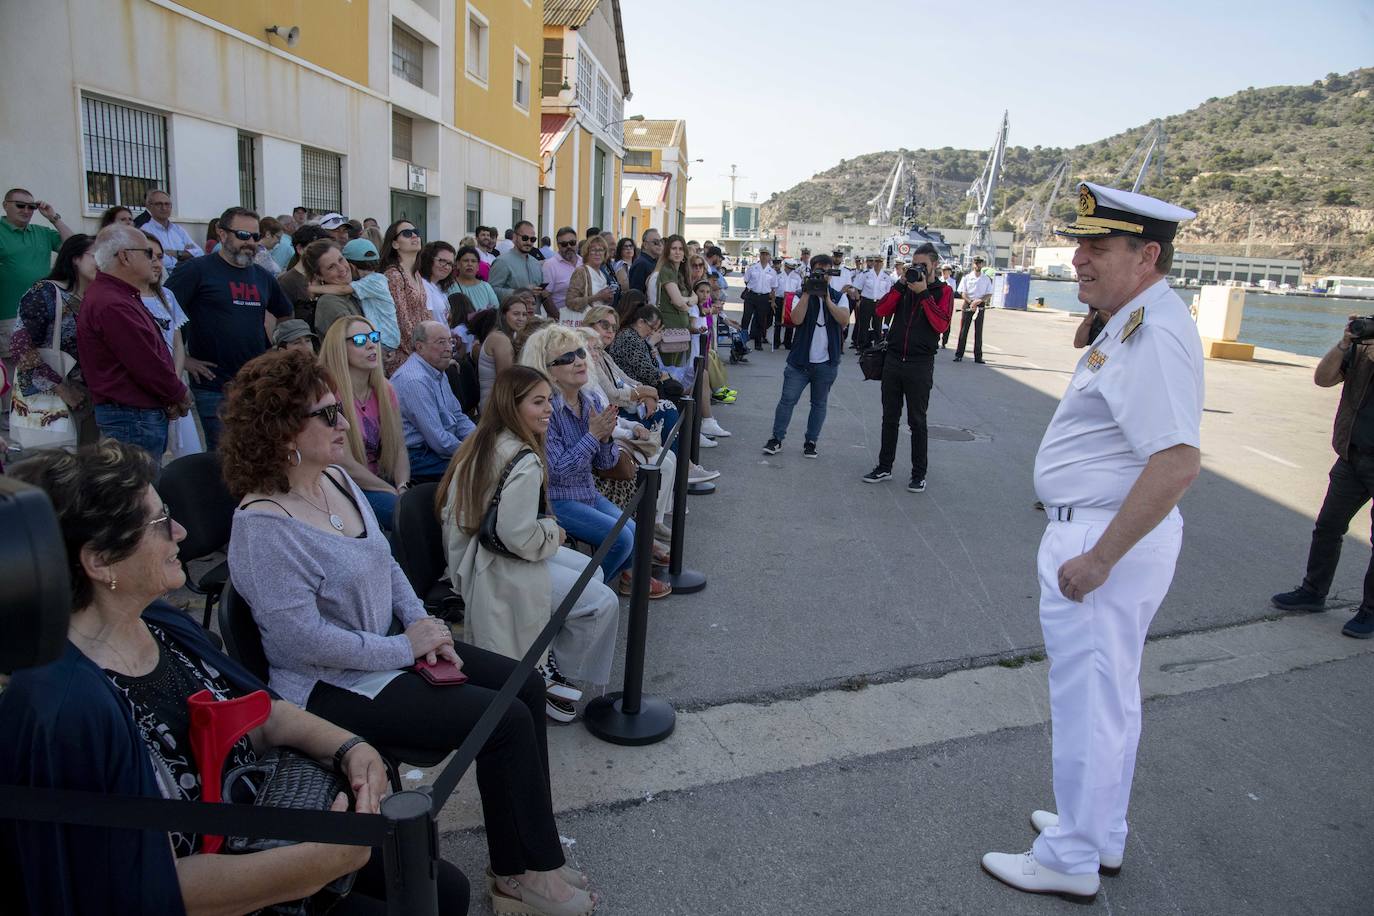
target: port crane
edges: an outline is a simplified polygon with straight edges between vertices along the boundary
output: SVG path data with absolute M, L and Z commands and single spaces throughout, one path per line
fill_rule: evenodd
M 992 240 L 991 223 L 995 195 L 1004 163 L 1009 124 L 1008 112 L 1004 111 L 1000 126 L 982 173 L 965 194 L 973 200 L 966 217 L 966 224 L 971 230 L 970 238 L 963 251 L 962 262 L 965 268 L 971 267 L 973 256 L 981 253 L 989 266 L 996 264 L 996 247 Z
M 1165 137 L 1162 121 L 1155 120 L 1117 173 L 1112 183 L 1113 187 L 1120 188 L 1135 164 L 1139 161 L 1139 168 L 1130 191 L 1139 192 L 1152 166 L 1155 172 L 1155 180 L 1160 181 L 1163 177 L 1163 164 Z
M 1071 170 L 1071 160 L 1065 157 L 1056 167 L 1050 178 L 1051 187 L 1042 204 L 1043 187 L 1032 203 L 1022 227 L 1022 241 L 1021 262 L 1023 266 L 1027 263 L 1030 250 L 1038 247 L 1044 243 L 1047 231 L 1051 223 L 1055 203 Z

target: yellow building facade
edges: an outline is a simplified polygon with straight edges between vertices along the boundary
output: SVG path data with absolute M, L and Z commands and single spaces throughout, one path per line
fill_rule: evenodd
M 90 230 L 108 205 L 141 206 L 147 188 L 168 188 L 174 200 L 174 221 L 201 225 L 230 205 L 248 205 L 264 214 L 288 213 L 297 205 L 386 223 L 401 215 L 418 223 L 425 237 L 457 241 L 479 223 L 504 229 L 528 209 L 532 213 L 539 195 L 541 94 L 539 84 L 544 22 L 544 0 L 5 0 L 0 3 L 0 72 L 11 86 L 26 86 L 8 98 L 6 121 L 27 128 L 0 132 L 0 149 L 13 183 L 29 187 Z M 34 47 L 42 47 L 41 78 L 35 78 Z
M 686 230 L 686 201 L 690 162 L 688 151 L 686 120 L 645 120 L 627 125 L 625 136 L 626 157 L 624 181 L 634 185 L 638 194 L 640 211 L 638 215 L 642 229 L 655 228 L 662 234 L 684 234 Z

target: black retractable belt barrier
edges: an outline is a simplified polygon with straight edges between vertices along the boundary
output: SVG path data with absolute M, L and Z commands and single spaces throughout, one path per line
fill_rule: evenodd
M 656 498 L 661 479 L 661 457 L 660 463 L 639 467 L 637 473 L 639 484 L 631 595 L 623 692 L 604 695 L 593 700 L 584 710 L 584 719 L 588 729 L 599 738 L 619 745 L 646 745 L 663 740 L 674 731 L 676 714 L 672 706 L 661 698 L 642 695 L 650 581 L 652 573 L 653 531 Z
M 699 398 L 706 384 L 706 366 L 704 357 L 697 357 L 694 361 L 694 380 L 690 395 L 693 407 L 690 425 L 684 429 L 683 434 L 689 437 L 690 451 L 690 465 L 699 464 L 700 456 L 701 418 L 697 405 L 700 403 Z M 708 482 L 689 482 L 687 492 L 691 495 L 709 495 L 717 490 L 715 483 Z
M 406 790 L 391 795 L 382 801 L 382 809 L 388 820 L 388 829 L 383 851 L 387 885 L 388 916 L 438 916 L 437 879 L 439 852 L 436 813 L 430 793 L 420 790 Z
M 667 572 L 659 577 L 671 585 L 675 594 L 690 594 L 703 590 L 708 582 L 706 576 L 699 571 L 684 567 L 685 533 L 690 470 L 690 449 L 685 439 L 686 432 L 680 432 L 676 438 L 675 449 L 677 464 L 674 487 L 670 550 L 670 562 Z M 691 429 L 696 412 L 696 405 L 690 397 L 684 396 L 676 401 L 682 418 L 679 425 L 682 430 Z

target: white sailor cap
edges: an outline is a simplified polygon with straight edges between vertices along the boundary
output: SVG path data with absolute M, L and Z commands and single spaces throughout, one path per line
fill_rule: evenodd
M 1165 243 L 1173 241 L 1180 221 L 1194 218 L 1196 213 L 1143 194 L 1106 187 L 1089 182 L 1082 182 L 1079 186 L 1077 217 L 1073 223 L 1056 230 L 1057 235 L 1075 238 L 1126 235 Z

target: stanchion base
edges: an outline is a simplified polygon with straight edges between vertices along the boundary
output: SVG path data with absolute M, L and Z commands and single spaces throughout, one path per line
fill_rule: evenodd
M 716 485 L 711 482 L 691 482 L 687 488 L 688 495 L 708 495 L 713 494 L 716 490 Z
M 706 587 L 707 577 L 702 573 L 693 569 L 685 568 L 679 573 L 673 575 L 670 571 L 659 577 L 673 588 L 673 594 L 689 594 L 701 591 Z
M 593 735 L 610 743 L 628 746 L 641 746 L 659 742 L 671 735 L 675 727 L 676 712 L 667 701 L 648 695 L 642 696 L 639 714 L 629 715 L 621 711 L 622 693 L 616 692 L 592 700 L 585 709 L 583 715 L 586 726 Z

